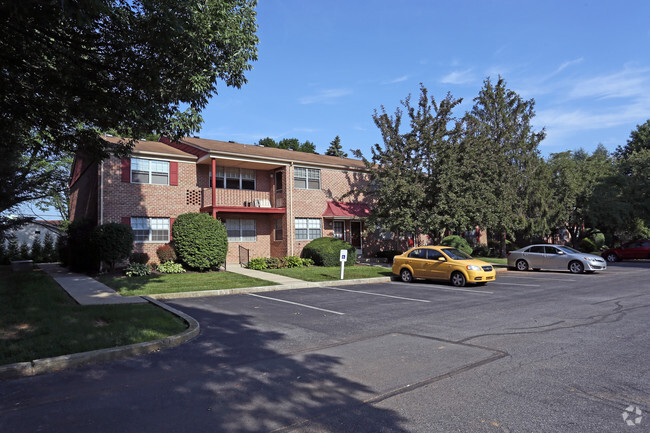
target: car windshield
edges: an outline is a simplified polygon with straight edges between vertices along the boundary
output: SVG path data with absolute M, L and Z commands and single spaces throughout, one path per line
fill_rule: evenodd
M 570 254 L 574 254 L 576 253 L 581 254 L 581 252 L 577 250 L 567 246 L 557 246 L 557 248 L 558 248 L 566 253 Z
M 461 250 L 454 248 L 445 248 L 447 249 L 442 249 L 442 250 L 446 255 L 452 259 L 457 260 L 464 260 L 471 259 L 473 258 Z

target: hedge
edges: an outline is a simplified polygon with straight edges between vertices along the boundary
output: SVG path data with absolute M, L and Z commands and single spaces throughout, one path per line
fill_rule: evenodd
M 219 220 L 212 218 L 208 213 L 188 213 L 177 216 L 172 227 L 172 234 L 174 246 L 178 259 L 192 269 L 202 271 L 219 269 L 225 263 L 228 250 L 228 244 L 226 228 Z
M 340 250 L 344 249 L 348 251 L 346 265 L 350 266 L 354 265 L 356 258 L 356 248 L 347 242 L 340 239 L 328 237 L 322 237 L 313 240 L 304 247 L 300 257 L 312 259 L 317 266 L 338 266 L 340 263 Z

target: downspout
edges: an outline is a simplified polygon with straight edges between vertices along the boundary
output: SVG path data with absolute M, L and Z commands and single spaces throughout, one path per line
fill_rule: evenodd
M 294 256 L 294 245 L 293 232 L 292 228 L 294 227 L 293 218 L 293 179 L 294 163 L 292 160 L 290 163 L 290 173 L 287 173 L 287 182 L 289 193 L 289 217 L 287 223 L 287 231 L 288 235 L 287 237 L 290 243 L 290 256 Z
M 104 192 L 104 161 L 102 160 L 100 164 L 100 207 L 99 224 L 101 225 L 103 224 L 104 202 L 104 196 L 103 198 Z

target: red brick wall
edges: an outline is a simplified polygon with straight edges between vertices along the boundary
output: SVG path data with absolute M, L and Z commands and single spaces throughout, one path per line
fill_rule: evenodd
M 80 155 L 76 155 L 74 181 L 70 188 L 70 217 L 71 221 L 85 217 L 97 222 L 98 210 L 98 168 L 99 164 L 91 162 Z

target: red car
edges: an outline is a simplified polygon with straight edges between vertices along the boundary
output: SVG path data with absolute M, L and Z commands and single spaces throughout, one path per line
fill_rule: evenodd
M 606 259 L 608 262 L 612 262 L 629 259 L 646 259 L 650 258 L 650 240 L 639 240 L 626 243 L 617 248 L 608 249 L 602 253 L 602 257 Z

